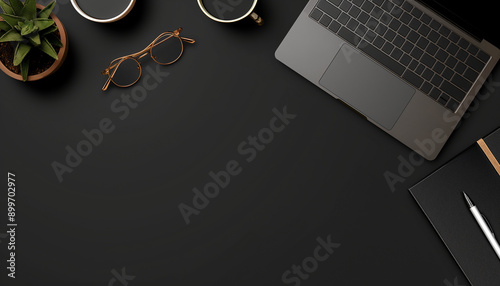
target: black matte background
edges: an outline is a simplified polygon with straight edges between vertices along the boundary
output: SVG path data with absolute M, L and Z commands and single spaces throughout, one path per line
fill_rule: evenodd
M 213 22 L 202 14 L 195 1 L 165 1 L 139 0 L 131 14 L 120 22 L 106 25 L 89 22 L 78 15 L 67 0 L 60 0 L 57 13 L 69 32 L 70 52 L 63 68 L 50 78 L 36 83 L 20 83 L 0 74 L 1 172 L 14 171 L 17 175 L 17 280 L 6 278 L 6 240 L 1 238 L 0 285 L 108 285 L 115 269 L 137 277 L 127 285 L 284 285 L 281 279 L 284 272 L 313 254 L 317 238 L 329 236 L 342 246 L 300 285 L 446 285 L 456 278 L 460 285 L 467 285 L 465 278 L 407 189 L 480 138 L 500 126 L 498 87 L 486 100 L 476 102 L 470 115 L 455 133 L 437 160 L 420 165 L 393 193 L 382 175 L 387 171 L 397 173 L 399 158 L 409 158 L 411 151 L 355 113 L 275 60 L 274 52 L 307 1 L 259 1 L 258 11 L 267 23 L 261 28 L 249 21 L 228 25 Z M 131 90 L 112 87 L 106 93 L 99 91 L 105 78 L 99 73 L 113 58 L 140 50 L 162 32 L 184 27 L 182 35 L 196 39 L 196 44 L 188 46 L 180 62 L 161 70 L 171 74 L 123 121 L 110 109 L 112 101 Z M 179 203 L 191 203 L 193 187 L 200 188 L 210 180 L 209 172 L 222 170 L 229 160 L 238 160 L 244 170 L 186 226 L 178 208 Z M 70 174 L 66 174 L 62 183 L 58 182 L 51 165 L 52 161 L 64 162 L 66 145 L 74 147 L 83 137 L 81 130 L 97 128 L 101 118 L 110 118 L 117 128 Z M 273 108 L 282 109 L 298 116 L 250 164 L 238 153 L 237 146 L 249 136 L 268 126 Z M 0 233 L 6 233 L 6 180 L 0 196 L 1 213 Z M 144 60 L 142 66 L 156 68 L 151 60 Z M 493 77 L 500 81 L 497 68 Z

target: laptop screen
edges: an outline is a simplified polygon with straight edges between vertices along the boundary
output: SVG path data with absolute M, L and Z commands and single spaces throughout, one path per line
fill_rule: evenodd
M 460 0 L 416 0 L 430 7 L 480 39 L 485 39 L 498 47 L 500 44 L 500 35 L 497 31 L 498 23 L 498 11 L 494 6 L 494 2 L 483 0 L 466 1 Z

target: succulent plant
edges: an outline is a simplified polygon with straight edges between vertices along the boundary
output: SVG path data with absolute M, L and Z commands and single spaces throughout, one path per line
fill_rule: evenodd
M 8 0 L 8 2 L 0 0 L 0 8 L 5 13 L 0 13 L 0 17 L 4 19 L 0 23 L 0 42 L 12 42 L 16 47 L 13 62 L 14 66 L 20 66 L 21 74 L 25 82 L 28 78 L 29 66 L 30 62 L 29 53 L 33 48 L 37 48 L 55 60 L 58 60 L 58 56 L 53 46 L 62 47 L 60 37 L 56 32 L 58 29 L 54 21 L 49 17 L 55 5 L 55 1 L 52 2 L 43 9 L 38 11 L 36 5 L 36 0 L 26 0 L 24 3 L 19 0 Z

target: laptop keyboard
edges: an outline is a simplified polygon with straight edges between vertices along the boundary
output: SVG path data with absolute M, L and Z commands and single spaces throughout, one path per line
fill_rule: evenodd
M 407 1 L 401 0 L 319 0 L 309 17 L 339 36 L 424 93 L 440 104 L 454 112 L 458 109 L 471 87 L 490 58 L 488 54 L 455 33 Z

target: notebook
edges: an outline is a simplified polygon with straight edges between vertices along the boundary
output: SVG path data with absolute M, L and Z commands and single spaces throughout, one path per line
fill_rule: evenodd
M 468 208 L 462 192 L 466 192 L 489 221 L 497 239 L 500 235 L 500 174 L 496 170 L 493 159 L 500 159 L 500 129 L 482 139 L 409 190 L 466 276 L 470 283 L 474 286 L 500 286 L 500 260 L 496 255 Z M 489 150 L 492 154 L 487 154 L 484 150 Z M 482 141 L 487 148 L 480 146 Z

